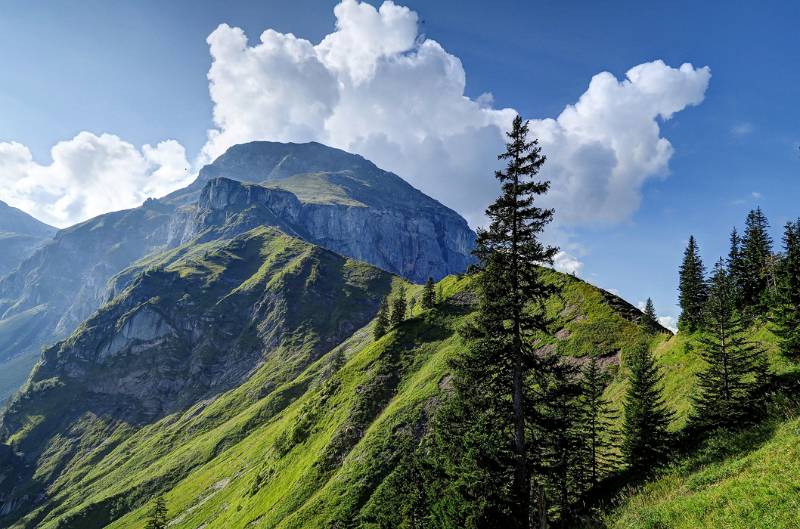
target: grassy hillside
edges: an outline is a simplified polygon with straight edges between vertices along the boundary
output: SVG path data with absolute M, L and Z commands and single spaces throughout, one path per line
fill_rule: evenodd
M 753 528 L 794 528 L 800 518 L 800 458 L 800 424 L 796 382 L 800 367 L 781 355 L 768 325 L 760 323 L 751 328 L 751 337 L 760 343 L 768 355 L 771 373 L 775 376 L 778 390 L 768 415 L 758 427 L 737 432 L 717 432 L 689 455 L 681 457 L 649 483 L 627 490 L 617 499 L 618 505 L 606 518 L 607 526 L 614 529 Z M 695 374 L 704 367 L 698 353 L 698 335 L 677 335 L 671 339 L 655 343 L 656 353 L 665 375 L 664 386 L 668 405 L 678 413 L 672 428 L 677 430 L 685 424 L 690 408 Z M 624 384 L 618 381 L 610 390 L 616 395 L 622 394 Z
M 707 442 L 695 455 L 679 462 L 664 472 L 655 480 L 632 492 L 617 512 L 607 518 L 609 527 L 616 529 L 752 529 L 794 529 L 800 516 L 800 419 L 793 418 L 784 421 L 773 419 L 755 429 L 734 433 L 720 433 Z
M 380 340 L 373 341 L 370 323 L 292 377 L 279 377 L 281 365 L 266 361 L 244 383 L 214 398 L 200 401 L 187 409 L 142 426 L 124 424 L 110 431 L 92 424 L 92 418 L 83 416 L 79 425 L 85 436 L 103 439 L 54 473 L 52 468 L 39 468 L 34 477 L 54 476 L 47 484 L 47 502 L 14 524 L 13 528 L 141 528 L 148 503 L 160 491 L 166 494 L 172 527 L 197 529 L 263 527 L 298 528 L 368 526 L 375 496 L 406 448 L 421 434 L 447 380 L 447 361 L 464 346 L 457 331 L 474 308 L 471 278 L 448 277 L 439 284 L 446 301 L 426 312 L 417 308 L 412 317 Z M 553 341 L 542 345 L 575 357 L 598 355 L 614 366 L 626 345 L 645 337 L 636 322 L 640 312 L 623 301 L 577 279 L 547 271 L 548 279 L 562 285 L 562 295 L 551 300 L 547 308 L 557 320 Z M 197 268 L 168 264 L 193 262 L 188 253 L 150 266 L 170 269 L 189 279 Z M 408 285 L 409 295 L 419 296 L 420 286 Z M 314 310 L 333 308 L 315 304 Z

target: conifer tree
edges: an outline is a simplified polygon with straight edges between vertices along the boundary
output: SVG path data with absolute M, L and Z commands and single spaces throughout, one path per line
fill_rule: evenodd
M 663 461 L 670 437 L 667 428 L 674 414 L 667 409 L 663 398 L 661 386 L 662 376 L 646 343 L 642 342 L 632 351 L 627 363 L 630 371 L 627 390 L 624 402 L 622 454 L 629 467 L 636 472 L 643 472 Z
M 772 270 L 772 240 L 768 232 L 769 224 L 760 207 L 750 211 L 747 217 L 741 252 L 742 263 L 741 290 L 743 306 L 751 309 L 756 314 L 764 313 L 767 291 Z
M 786 356 L 795 360 L 800 359 L 800 221 L 786 223 L 783 241 L 785 252 L 781 267 L 777 306 L 772 319 L 775 334 L 779 337 L 781 352 Z
M 167 512 L 166 503 L 163 496 L 158 496 L 155 500 L 147 515 L 147 520 L 145 529 L 166 529 L 167 525 Z
M 758 396 L 764 375 L 765 364 L 763 351 L 754 344 L 746 339 L 746 328 L 736 308 L 736 289 L 724 263 L 721 259 L 715 267 L 710 284 L 710 293 L 706 311 L 706 332 L 700 340 L 700 353 L 707 365 L 706 369 L 698 375 L 698 394 L 694 397 L 693 421 L 711 427 L 736 425 L 753 416 L 755 406 L 759 401 Z
M 655 308 L 651 298 L 648 297 L 646 301 L 645 308 L 643 312 L 642 321 L 643 326 L 647 329 L 651 331 L 657 331 L 660 327 L 660 326 Z
M 608 377 L 599 364 L 597 358 L 593 356 L 585 365 L 581 374 L 582 393 L 581 397 L 585 436 L 588 455 L 587 461 L 588 465 L 587 473 L 590 486 L 596 484 L 599 479 L 612 470 L 618 462 L 613 452 L 613 448 L 618 434 L 613 427 L 618 414 L 612 410 L 610 401 L 604 398 L 603 394 L 608 384 Z
M 682 310 L 679 320 L 679 329 L 693 332 L 701 327 L 703 319 L 703 310 L 707 297 L 707 289 L 705 279 L 705 268 L 699 255 L 699 251 L 694 237 L 690 236 L 688 245 L 684 253 L 684 257 L 679 273 L 679 302 Z
M 401 283 L 395 296 L 392 302 L 392 307 L 390 319 L 390 322 L 393 327 L 398 325 L 404 321 L 406 317 L 407 306 L 405 286 Z
M 421 305 L 423 309 L 428 309 L 433 308 L 436 302 L 436 296 L 434 284 L 432 277 L 429 277 L 425 284 L 422 295 Z
M 387 299 L 384 297 L 381 301 L 376 319 L 373 336 L 374 334 L 375 341 L 385 335 L 390 325 L 389 310 L 389 305 Z
M 528 139 L 528 123 L 517 116 L 513 122 L 505 152 L 498 157 L 507 165 L 495 174 L 502 186 L 502 194 L 486 211 L 490 223 L 487 229 L 479 231 L 475 252 L 478 262 L 479 305 L 475 320 L 463 331 L 471 346 L 454 364 L 457 397 L 470 409 L 467 415 L 477 431 L 494 439 L 484 447 L 470 451 L 475 455 L 481 454 L 479 465 L 489 487 L 489 483 L 510 483 L 510 490 L 502 487 L 492 493 L 499 496 L 491 503 L 508 507 L 492 515 L 492 523 L 499 527 L 528 529 L 529 525 L 531 478 L 529 459 L 531 451 L 528 433 L 536 419 L 535 396 L 527 383 L 540 372 L 540 362 L 531 345 L 536 334 L 548 331 L 543 304 L 555 289 L 543 281 L 538 265 L 551 263 L 557 249 L 543 245 L 538 236 L 552 219 L 553 211 L 535 206 L 534 199 L 548 190 L 549 182 L 535 179 L 545 160 L 537 141 Z

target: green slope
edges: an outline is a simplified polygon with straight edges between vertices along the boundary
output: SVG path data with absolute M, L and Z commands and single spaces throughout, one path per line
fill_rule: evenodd
M 84 476 L 138 431 L 152 444 L 136 452 L 147 458 L 194 436 L 195 431 L 172 432 L 171 444 L 165 444 L 161 430 L 151 424 L 166 415 L 175 420 L 175 410 L 202 410 L 203 428 L 216 427 L 261 398 L 280 399 L 276 389 L 305 370 L 310 364 L 372 319 L 381 299 L 391 287 L 392 276 L 363 263 L 352 261 L 269 228 L 258 228 L 231 240 L 186 246 L 144 266 L 116 297 L 67 339 L 46 351 L 25 388 L 11 401 L 0 422 L 0 433 L 29 464 L 30 474 L 22 476 L 17 495 L 24 504 L 47 490 L 47 499 L 25 518 L 24 525 L 36 528 L 70 504 L 63 496 L 71 482 L 82 488 L 92 484 Z M 114 516 L 108 511 L 95 516 L 98 528 Z M 232 388 L 238 389 L 222 401 L 216 398 Z M 175 471 L 185 474 L 194 462 Z M 135 462 L 127 451 L 126 462 Z
M 610 528 L 692 529 L 697 528 L 794 528 L 800 518 L 800 458 L 800 424 L 796 382 L 800 367 L 780 354 L 776 341 L 767 324 L 758 323 L 750 330 L 751 339 L 759 342 L 768 355 L 771 372 L 783 389 L 778 392 L 768 415 L 761 425 L 738 432 L 716 432 L 690 455 L 680 458 L 650 482 L 626 492 L 617 500 L 618 505 L 605 521 Z M 698 353 L 698 334 L 692 335 L 678 335 L 655 345 L 656 355 L 665 374 L 664 385 L 667 402 L 678 413 L 673 427 L 677 429 L 684 425 L 690 411 L 695 375 L 704 365 Z M 618 380 L 610 391 L 619 396 L 624 390 L 624 384 Z
M 721 529 L 786 529 L 795 528 L 800 518 L 800 418 L 784 421 L 770 421 L 756 429 L 735 433 L 722 433 L 707 442 L 697 454 L 680 462 L 665 472 L 656 480 L 635 491 L 608 520 L 609 527 L 616 529 Z
M 80 431 L 83 448 L 69 458 L 57 458 L 44 451 L 32 479 L 44 483 L 48 500 L 10 526 L 16 528 L 141 528 L 148 503 L 156 493 L 165 492 L 170 509 L 171 528 L 298 528 L 367 526 L 382 482 L 390 475 L 402 452 L 418 438 L 447 380 L 447 361 L 463 347 L 457 331 L 473 309 L 471 278 L 448 277 L 440 283 L 446 301 L 431 310 L 416 310 L 413 317 L 375 343 L 371 337 L 371 323 L 350 334 L 349 338 L 291 374 L 282 362 L 265 361 L 239 385 L 148 424 L 110 424 L 86 413 L 74 420 L 59 439 Z M 548 310 L 558 321 L 556 337 L 541 346 L 575 357 L 600 355 L 613 367 L 627 345 L 645 337 L 636 322 L 641 314 L 627 303 L 578 279 L 547 271 L 547 278 L 562 285 L 562 295 L 549 301 Z M 142 269 L 166 270 L 191 283 L 225 275 L 205 253 L 187 248 L 142 265 Z M 23 446 L 32 426 L 18 420 L 19 429 L 7 436 L 16 446 Z M 303 303 L 309 312 L 304 318 L 336 310 L 337 304 Z M 288 355 L 303 342 L 290 339 L 283 347 Z M 277 277 L 275 269 L 258 279 L 268 284 Z M 407 285 L 411 295 L 419 296 L 421 286 Z M 245 280 L 230 291 L 231 297 L 246 284 Z M 136 289 L 136 280 L 124 289 Z

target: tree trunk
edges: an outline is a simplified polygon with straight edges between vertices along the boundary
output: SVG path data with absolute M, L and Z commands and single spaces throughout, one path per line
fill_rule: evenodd
M 518 174 L 513 174 L 513 193 L 514 201 L 512 217 L 512 233 L 511 266 L 513 297 L 513 369 L 513 393 L 512 398 L 515 429 L 515 453 L 517 461 L 515 466 L 514 487 L 517 493 L 516 520 L 517 526 L 521 529 L 530 529 L 530 482 L 527 465 L 527 453 L 525 435 L 525 425 L 523 377 L 523 348 L 521 332 L 521 313 L 523 309 L 519 297 L 519 282 L 518 227 L 519 220 L 517 216 L 518 180 Z M 520 165 L 517 159 L 516 166 Z

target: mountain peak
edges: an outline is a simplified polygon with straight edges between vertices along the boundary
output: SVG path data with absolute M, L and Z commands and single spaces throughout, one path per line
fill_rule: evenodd
M 11 206 L 4 201 L 0 200 L 0 232 L 37 237 L 51 237 L 58 229 L 40 221 L 31 215 L 15 207 Z
M 361 156 L 315 142 L 301 143 L 286 143 L 266 141 L 254 141 L 247 143 L 234 145 L 210 164 L 201 169 L 198 179 L 205 181 L 218 176 L 222 176 L 246 182 L 264 182 L 278 180 L 302 173 L 350 171 L 374 171 L 379 169 L 374 164 Z

